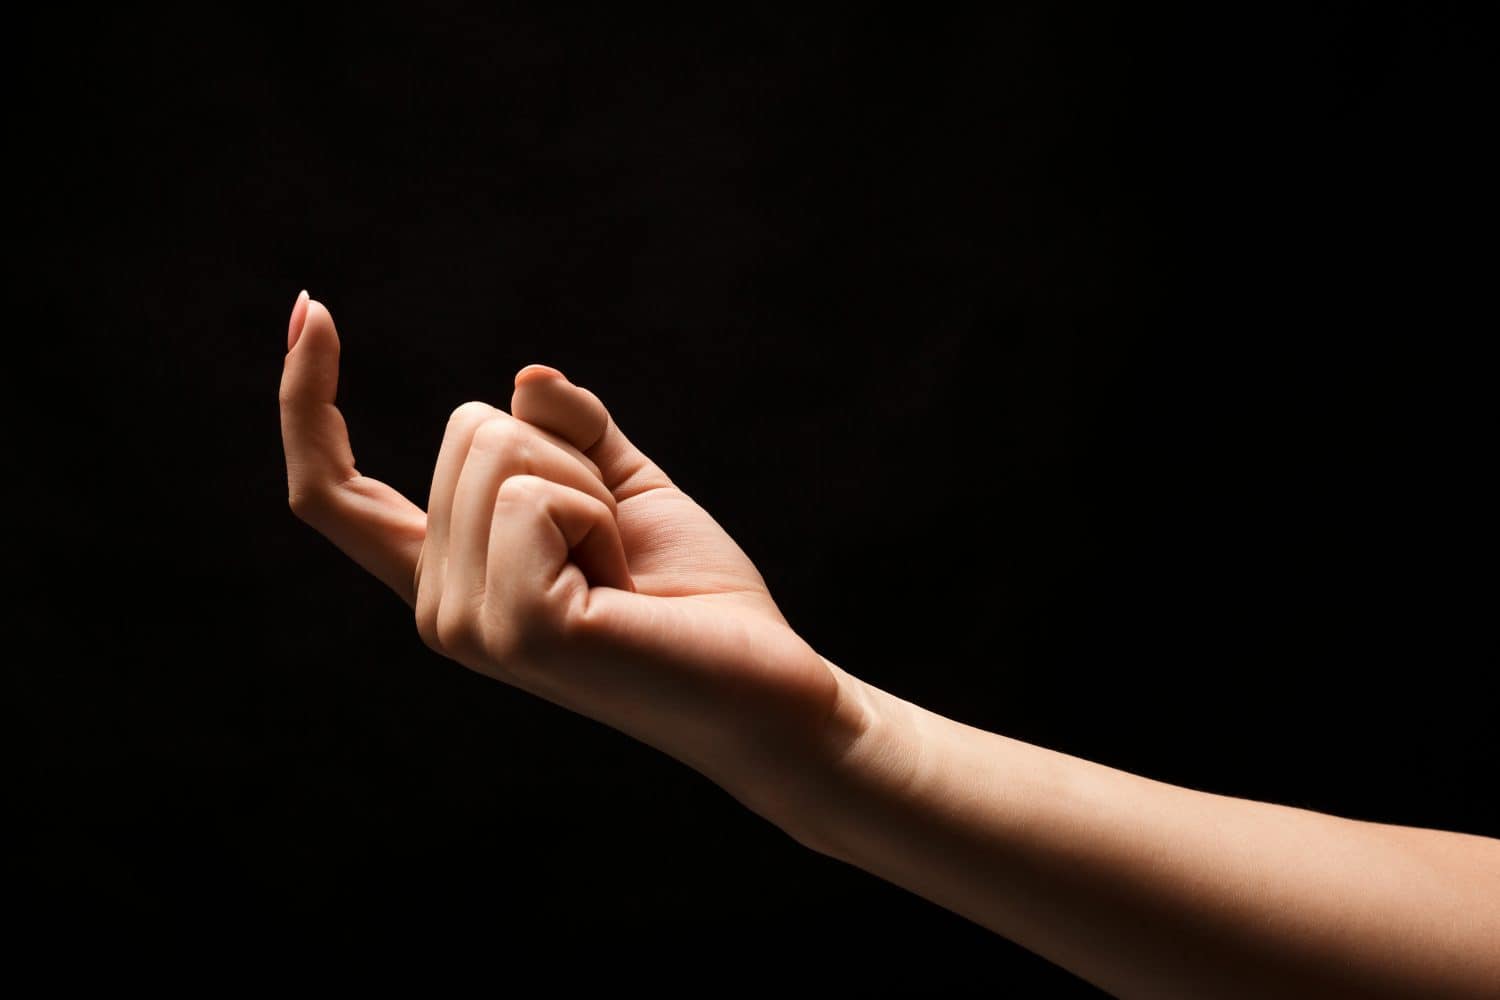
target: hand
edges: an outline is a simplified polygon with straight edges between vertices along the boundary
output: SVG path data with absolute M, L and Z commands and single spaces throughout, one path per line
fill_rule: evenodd
M 466 403 L 453 411 L 439 451 L 426 512 L 389 487 L 357 472 L 344 421 L 335 405 L 340 344 L 329 310 L 301 294 L 292 313 L 280 400 L 292 510 L 413 605 L 418 632 L 429 647 L 469 667 L 609 724 L 698 768 L 752 808 L 792 831 L 820 773 L 856 735 L 837 670 L 792 632 L 751 561 L 719 525 L 625 437 L 597 397 L 546 366 L 530 365 L 516 375 L 510 414 L 483 403 Z
M 1500 844 L 1489 838 L 1351 820 L 1171 786 L 944 719 L 853 679 L 815 653 L 787 626 L 752 564 L 720 527 L 623 436 L 599 400 L 552 369 L 531 365 L 516 376 L 511 415 L 480 403 L 455 410 L 441 447 L 426 513 L 389 488 L 357 473 L 335 397 L 339 341 L 326 308 L 298 297 L 280 396 L 292 508 L 414 605 L 419 632 L 430 646 L 464 664 L 611 724 L 692 764 L 809 847 L 881 875 L 977 921 L 1118 995 L 1493 995 Z

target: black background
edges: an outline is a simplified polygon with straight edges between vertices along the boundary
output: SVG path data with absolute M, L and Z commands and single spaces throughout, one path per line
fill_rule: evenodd
M 25 261 L 13 302 L 14 620 L 5 682 L 20 744 L 13 893 L 35 946 L 121 947 L 140 958 L 223 947 L 263 965 L 314 944 L 384 956 L 456 953 L 562 976 L 591 971 L 677 987 L 788 976 L 794 959 L 848 987 L 933 983 L 1089 993 L 1066 973 L 932 905 L 804 850 L 696 775 L 608 730 L 461 669 L 424 649 L 403 605 L 287 512 L 275 400 L 289 309 L 302 286 L 331 307 L 345 341 L 341 398 L 361 468 L 422 499 L 448 411 L 469 398 L 506 404 L 516 368 L 546 361 L 602 395 L 624 429 L 742 542 L 793 624 L 820 652 L 863 678 L 957 719 L 1176 783 L 1379 820 L 1498 834 L 1494 733 L 1473 672 L 1488 673 L 1492 496 L 1478 323 L 1463 308 L 1484 279 L 1465 246 L 1480 202 L 1467 28 L 1432 8 L 1325 7 L 1288 17 L 1078 12 L 1044 4 L 918 22 L 870 11 L 690 15 L 649 24 L 630 13 L 497 13 L 480 4 L 406 10 L 233 8 L 24 22 L 12 39 L 12 218 Z

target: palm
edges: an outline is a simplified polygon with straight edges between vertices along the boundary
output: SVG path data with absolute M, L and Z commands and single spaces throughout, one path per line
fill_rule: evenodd
M 728 787 L 752 808 L 771 816 L 781 808 L 776 796 L 788 793 L 795 782 L 791 775 L 776 788 L 742 787 L 731 777 L 755 760 L 768 733 L 812 732 L 831 709 L 835 685 L 826 663 L 789 626 L 750 559 L 708 512 L 675 486 L 662 486 L 618 498 L 616 520 L 635 592 L 595 591 L 595 605 L 601 608 L 610 651 L 593 665 L 573 675 L 587 695 L 557 699 L 668 751 Z
M 784 621 L 754 564 L 709 513 L 675 486 L 661 486 L 628 496 L 618 502 L 617 517 L 625 552 L 637 592 L 660 597 L 721 597 L 736 608 L 760 613 L 783 625 Z
M 769 733 L 813 732 L 831 708 L 836 685 L 826 662 L 787 625 L 751 560 L 714 519 L 626 439 L 594 395 L 553 375 L 535 378 L 522 371 L 512 403 L 512 415 L 573 443 L 596 465 L 600 478 L 615 500 L 616 520 L 633 592 L 602 586 L 590 592 L 591 622 L 600 643 L 554 676 L 561 685 L 552 697 L 667 750 L 714 777 L 736 769 L 758 754 Z

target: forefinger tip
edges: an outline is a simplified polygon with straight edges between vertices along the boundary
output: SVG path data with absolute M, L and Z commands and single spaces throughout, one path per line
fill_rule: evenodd
M 304 289 L 299 292 L 289 319 L 287 346 L 288 353 L 294 348 L 301 335 L 303 329 L 305 325 L 310 299 L 308 291 Z

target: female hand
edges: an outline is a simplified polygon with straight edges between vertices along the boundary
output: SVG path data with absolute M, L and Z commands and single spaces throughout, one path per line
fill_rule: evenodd
M 817 655 L 787 626 L 750 561 L 717 524 L 624 437 L 597 398 L 550 369 L 532 365 L 516 375 L 511 415 L 473 402 L 456 409 L 440 448 L 427 513 L 355 470 L 343 421 L 334 407 L 339 342 L 326 309 L 298 298 L 282 389 L 282 415 L 292 508 L 414 604 L 419 632 L 430 646 L 464 664 L 611 724 L 694 765 L 800 841 L 948 906 L 1121 996 L 1492 996 L 1500 974 L 1500 843 L 1488 837 L 1364 822 L 1177 787 L 963 725 L 861 683 Z
M 821 772 L 857 734 L 856 713 L 839 693 L 842 674 L 795 634 L 777 608 L 755 566 L 721 527 L 624 436 L 598 397 L 548 367 L 532 365 L 516 374 L 510 414 L 482 402 L 465 403 L 452 412 L 440 448 L 425 512 L 395 490 L 356 471 L 345 424 L 335 404 L 340 345 L 331 314 L 303 292 L 292 312 L 280 399 L 291 509 L 414 606 L 417 630 L 428 647 L 464 665 L 609 724 L 696 767 L 757 811 L 792 831 Z

